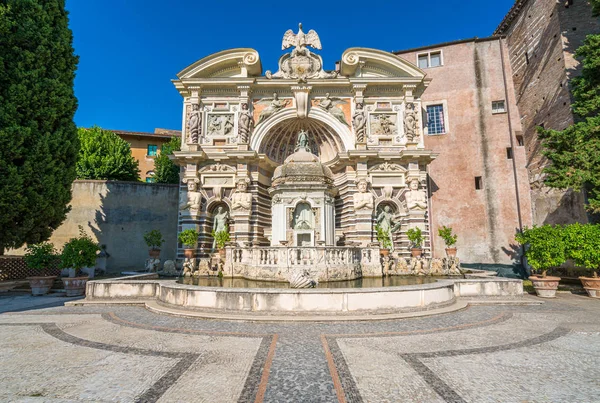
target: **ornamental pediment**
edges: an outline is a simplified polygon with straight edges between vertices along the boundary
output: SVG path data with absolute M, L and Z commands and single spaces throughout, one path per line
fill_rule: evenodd
M 236 48 L 215 53 L 197 61 L 177 74 L 177 76 L 180 80 L 206 78 L 231 78 L 256 77 L 261 75 L 262 71 L 262 65 L 257 51 L 250 48 Z

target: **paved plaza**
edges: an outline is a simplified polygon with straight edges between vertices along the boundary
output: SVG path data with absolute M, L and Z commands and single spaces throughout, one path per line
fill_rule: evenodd
M 333 323 L 259 323 L 207 320 L 155 314 L 137 306 L 100 306 L 66 307 L 61 305 L 68 299 L 53 297 L 34 298 L 24 294 L 11 293 L 0 297 L 0 379 L 0 401 L 41 402 L 423 402 L 600 402 L 600 301 L 579 295 L 563 294 L 540 305 L 496 305 L 472 306 L 454 313 L 401 320 Z

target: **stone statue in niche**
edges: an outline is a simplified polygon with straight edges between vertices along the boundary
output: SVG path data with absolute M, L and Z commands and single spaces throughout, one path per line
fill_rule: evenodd
M 366 134 L 366 118 L 362 103 L 356 103 L 355 110 L 352 120 L 353 126 L 355 132 L 356 138 L 356 143 L 365 143 L 366 141 L 365 132 Z
M 198 104 L 192 104 L 192 111 L 189 117 L 188 122 L 189 134 L 188 143 L 197 144 L 199 138 L 201 134 L 202 118 L 202 113 L 199 109 L 200 105 Z
M 309 147 L 308 133 L 304 130 L 303 129 L 299 132 L 297 142 L 295 147 L 295 151 L 302 149 L 308 152 L 311 152 L 310 145 Z
M 379 225 L 383 232 L 387 234 L 391 242 L 391 246 L 390 251 L 393 252 L 394 250 L 393 234 L 398 231 L 401 225 L 401 221 L 400 221 L 398 216 L 393 213 L 391 208 L 389 205 L 385 205 L 380 211 L 376 219 L 376 223 Z
M 418 117 L 417 113 L 415 109 L 415 104 L 411 102 L 407 102 L 404 114 L 404 120 L 405 134 L 409 142 L 413 142 L 418 136 Z
M 305 203 L 299 203 L 296 207 L 294 211 L 293 220 L 292 225 L 293 229 L 300 230 L 306 230 L 314 228 L 314 214 L 309 204 Z
M 224 206 L 218 206 L 217 210 L 214 216 L 213 223 L 213 231 L 216 233 L 224 231 L 228 231 L 229 212 L 222 207 Z M 215 250 L 216 246 L 216 238 L 213 241 L 212 249 Z
M 198 184 L 197 179 L 189 179 L 187 182 L 187 192 L 186 197 L 179 206 L 179 210 L 182 211 L 189 210 L 192 215 L 197 214 L 200 209 L 202 200 L 202 194 L 198 190 Z
M 257 105 L 269 105 L 264 109 L 263 109 L 259 116 L 257 124 L 258 125 L 271 116 L 275 114 L 287 106 L 288 101 L 286 100 L 283 101 L 278 98 L 278 94 L 274 93 L 272 98 L 266 98 L 258 102 L 257 101 Z
M 373 210 L 374 204 L 374 196 L 368 190 L 368 183 L 366 179 L 360 179 L 357 184 L 358 192 L 353 195 L 354 205 L 355 210 Z
M 326 93 L 325 98 L 320 101 L 318 105 L 320 108 L 324 110 L 330 114 L 339 121 L 345 125 L 348 126 L 345 116 L 342 110 L 337 107 L 337 105 L 345 104 L 348 102 L 335 97 L 331 98 L 329 93 Z
M 254 125 L 253 114 L 249 111 L 247 103 L 243 103 L 241 111 L 239 113 L 238 126 L 238 130 L 239 142 L 243 144 L 248 144 L 249 139 Z
M 252 193 L 247 192 L 248 184 L 245 180 L 239 180 L 236 186 L 236 192 L 231 196 L 232 202 L 232 210 L 250 210 L 252 203 Z
M 409 210 L 422 210 L 422 211 L 427 209 L 427 196 L 423 190 L 419 189 L 420 185 L 419 180 L 415 178 L 411 179 L 409 184 L 410 190 L 405 194 L 406 206 Z

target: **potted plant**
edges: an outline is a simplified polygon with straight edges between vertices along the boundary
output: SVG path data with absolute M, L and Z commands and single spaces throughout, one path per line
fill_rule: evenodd
M 88 280 L 89 276 L 84 276 L 76 277 L 82 268 L 94 266 L 96 259 L 96 254 L 100 249 L 99 245 L 92 240 L 80 225 L 80 233 L 79 237 L 70 239 L 64 246 L 61 255 L 61 266 L 69 269 L 69 277 L 63 277 L 63 281 L 67 297 L 83 295 L 85 291 L 86 284 Z
M 216 247 L 217 247 L 222 258 L 226 257 L 225 256 L 225 250 L 224 248 L 226 243 L 230 241 L 230 236 L 227 225 L 226 227 L 225 225 L 225 229 L 221 231 L 217 232 L 213 230 L 211 234 L 215 241 Z
M 149 256 L 154 259 L 159 258 L 162 244 L 165 242 L 160 231 L 155 229 L 148 232 L 144 235 L 144 240 L 149 248 Z
M 457 235 L 452 233 L 452 227 L 442 226 L 438 231 L 439 236 L 443 239 L 446 245 L 446 249 L 445 250 L 448 257 L 455 257 L 457 252 L 455 245 L 457 241 Z
M 388 256 L 392 245 L 392 242 L 390 238 L 388 233 L 377 223 L 375 227 L 377 239 L 380 245 L 380 253 L 382 257 Z
M 412 228 L 407 231 L 407 236 L 412 245 L 411 249 L 411 253 L 413 257 L 417 257 L 421 256 L 422 252 L 422 245 L 424 238 L 421 229 L 417 227 L 418 228 Z
M 517 233 L 515 237 L 516 241 L 523 245 L 528 264 L 537 271 L 541 271 L 541 276 L 533 275 L 529 276 L 537 295 L 544 298 L 554 298 L 561 277 L 547 276 L 547 270 L 551 268 L 559 266 L 565 262 L 566 258 L 564 236 L 564 232 L 561 226 L 545 225 L 540 227 L 525 228 L 522 233 Z
M 579 278 L 584 288 L 590 297 L 600 298 L 600 278 L 597 271 L 600 266 L 600 225 L 584 224 L 575 223 L 564 227 L 564 236 L 567 259 L 572 259 L 577 266 L 583 267 L 589 270 L 593 273 L 591 277 L 581 276 Z
M 184 250 L 184 254 L 186 258 L 193 258 L 195 255 L 195 248 L 199 234 L 196 230 L 192 229 L 186 229 L 178 234 L 178 240 L 183 244 Z
M 56 277 L 47 275 L 47 269 L 53 268 L 57 265 L 59 258 L 53 244 L 48 242 L 43 243 L 28 245 L 24 257 L 26 265 L 31 269 L 40 270 L 40 276 L 35 276 L 27 277 L 32 291 L 32 295 L 37 296 L 47 294 L 51 288 Z

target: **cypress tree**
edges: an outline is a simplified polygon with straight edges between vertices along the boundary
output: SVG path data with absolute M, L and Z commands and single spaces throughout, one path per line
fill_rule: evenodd
M 21 247 L 25 243 L 35 243 L 48 239 L 53 231 L 63 222 L 69 209 L 72 182 L 75 178 L 75 165 L 79 146 L 76 127 L 73 120 L 77 105 L 73 87 L 78 59 L 72 46 L 72 33 L 68 26 L 68 17 L 64 0 L 0 0 L 0 254 L 4 254 L 5 249 Z

